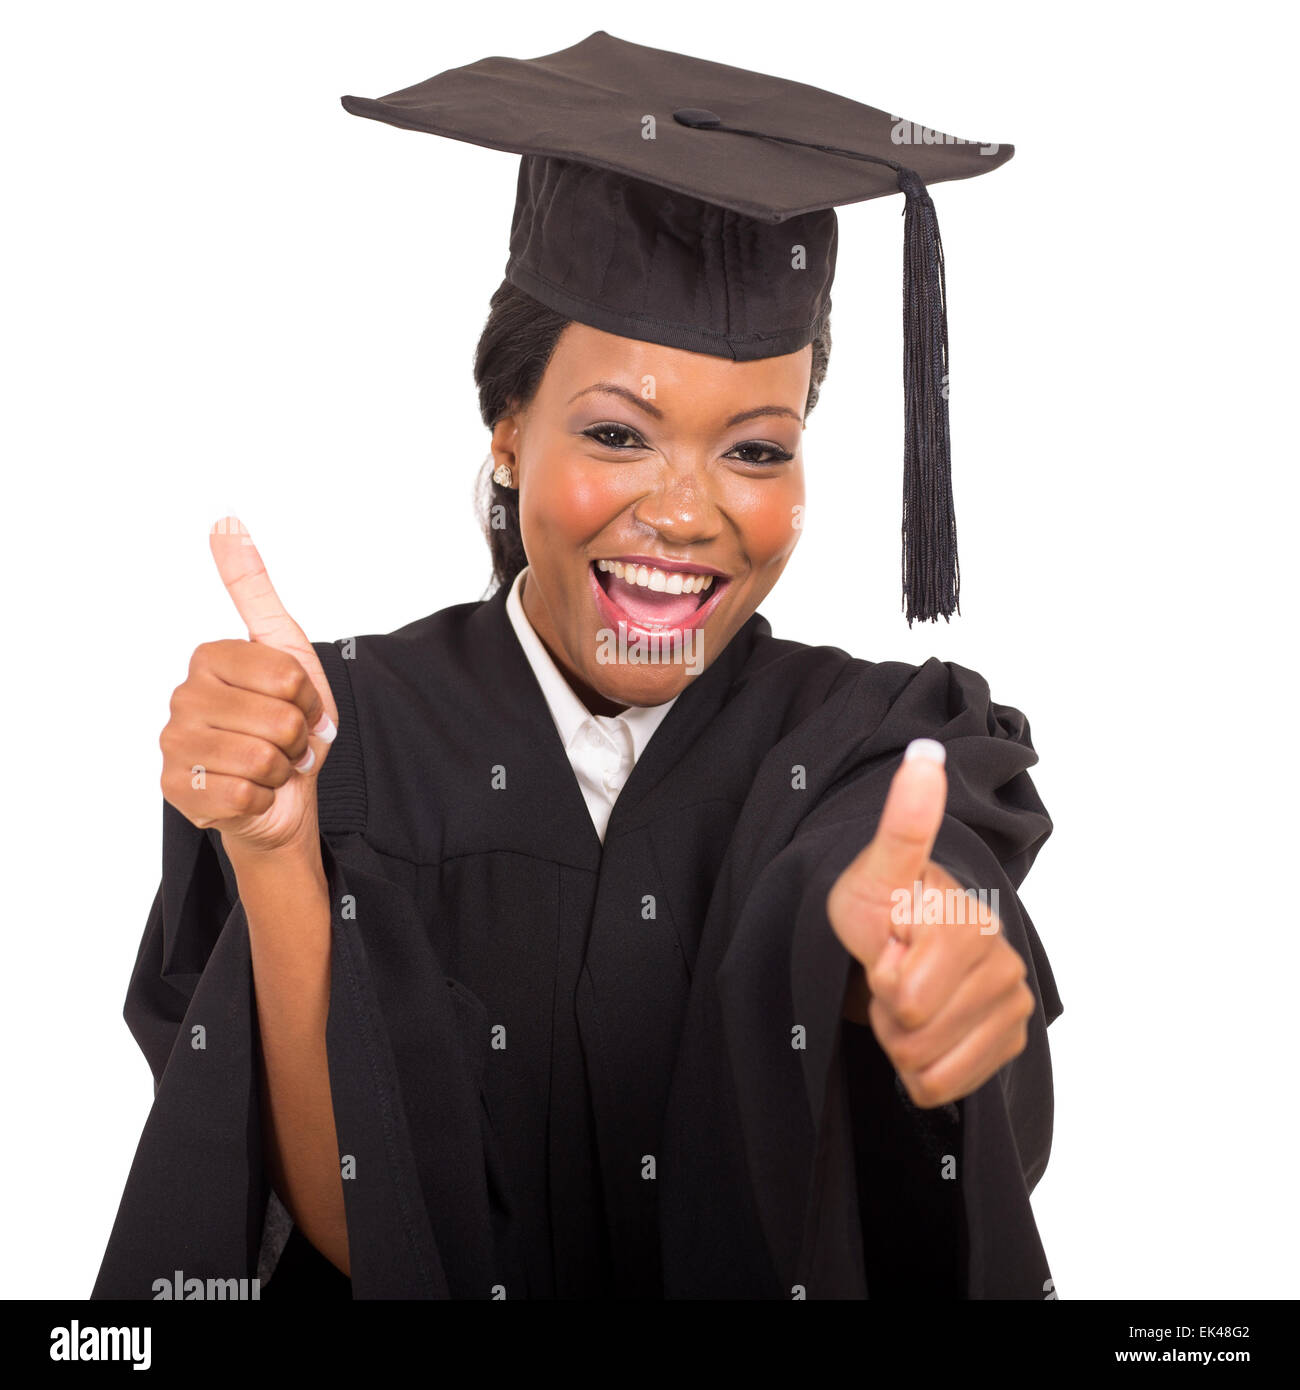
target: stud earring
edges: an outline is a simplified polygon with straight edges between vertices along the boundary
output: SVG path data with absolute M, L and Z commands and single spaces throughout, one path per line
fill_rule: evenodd
M 503 463 L 497 466 L 494 470 L 492 476 L 494 482 L 503 487 L 513 487 L 513 474 L 511 468 L 507 465 Z

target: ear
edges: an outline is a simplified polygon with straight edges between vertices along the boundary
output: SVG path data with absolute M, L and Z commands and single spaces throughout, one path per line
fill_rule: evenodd
M 519 447 L 520 423 L 518 415 L 510 415 L 501 419 L 493 428 L 490 447 L 493 469 L 504 464 L 510 469 L 517 488 L 519 480 Z

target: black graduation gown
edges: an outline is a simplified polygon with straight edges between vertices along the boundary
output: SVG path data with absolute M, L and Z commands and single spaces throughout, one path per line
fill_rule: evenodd
M 390 634 L 316 645 L 340 710 L 340 733 L 319 779 L 323 854 L 333 909 L 328 1056 L 348 1220 L 350 1284 L 295 1232 L 263 1294 L 329 1290 L 358 1297 L 528 1297 L 855 1298 L 913 1294 L 1041 1298 L 1050 1276 L 1028 1199 L 1049 1158 L 1053 1097 L 1046 1027 L 1062 1011 L 1049 963 L 1015 892 L 1052 826 L 1025 770 L 1036 760 L 1022 714 L 992 702 L 982 677 L 953 663 L 874 663 L 776 638 L 756 614 L 707 670 L 690 682 L 645 749 L 616 803 L 602 848 L 535 678 L 509 624 L 503 590 L 486 602 L 451 607 Z M 93 1295 L 150 1299 L 155 1279 L 250 1277 L 257 1273 L 270 1191 L 262 1158 L 256 1019 L 247 924 L 220 840 L 165 805 L 163 869 L 124 1011 L 157 1086 Z M 841 1021 L 850 960 L 828 924 L 824 900 L 836 876 L 870 838 L 905 744 L 923 734 L 945 742 L 950 794 L 934 857 L 968 887 L 1000 890 L 999 914 L 1038 998 L 1026 1050 L 971 1096 L 939 1110 L 912 1107 L 869 1030 Z

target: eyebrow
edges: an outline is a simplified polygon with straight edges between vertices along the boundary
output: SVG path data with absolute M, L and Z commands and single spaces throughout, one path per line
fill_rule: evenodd
M 577 392 L 569 399 L 569 404 L 585 395 L 599 392 L 618 396 L 657 419 L 663 419 L 663 412 L 631 390 L 617 383 L 606 381 L 600 381 Z M 785 405 L 765 405 L 738 413 L 725 422 L 726 429 L 751 419 L 768 416 L 784 416 L 802 423 L 803 416 Z

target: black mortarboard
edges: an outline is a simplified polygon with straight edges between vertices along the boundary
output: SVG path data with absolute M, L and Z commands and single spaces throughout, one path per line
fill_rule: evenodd
M 742 361 L 787 354 L 812 342 L 828 304 L 838 241 L 834 207 L 904 192 L 905 457 L 904 461 L 903 590 L 908 622 L 948 616 L 958 609 L 959 582 L 948 434 L 948 357 L 943 252 L 927 184 L 985 173 L 1010 159 L 1014 148 L 955 139 L 812 86 L 626 42 L 600 31 L 573 47 L 531 61 L 494 57 L 449 71 L 376 100 L 344 96 L 349 113 L 522 155 L 506 278 L 518 288 L 567 318 L 619 335 Z

